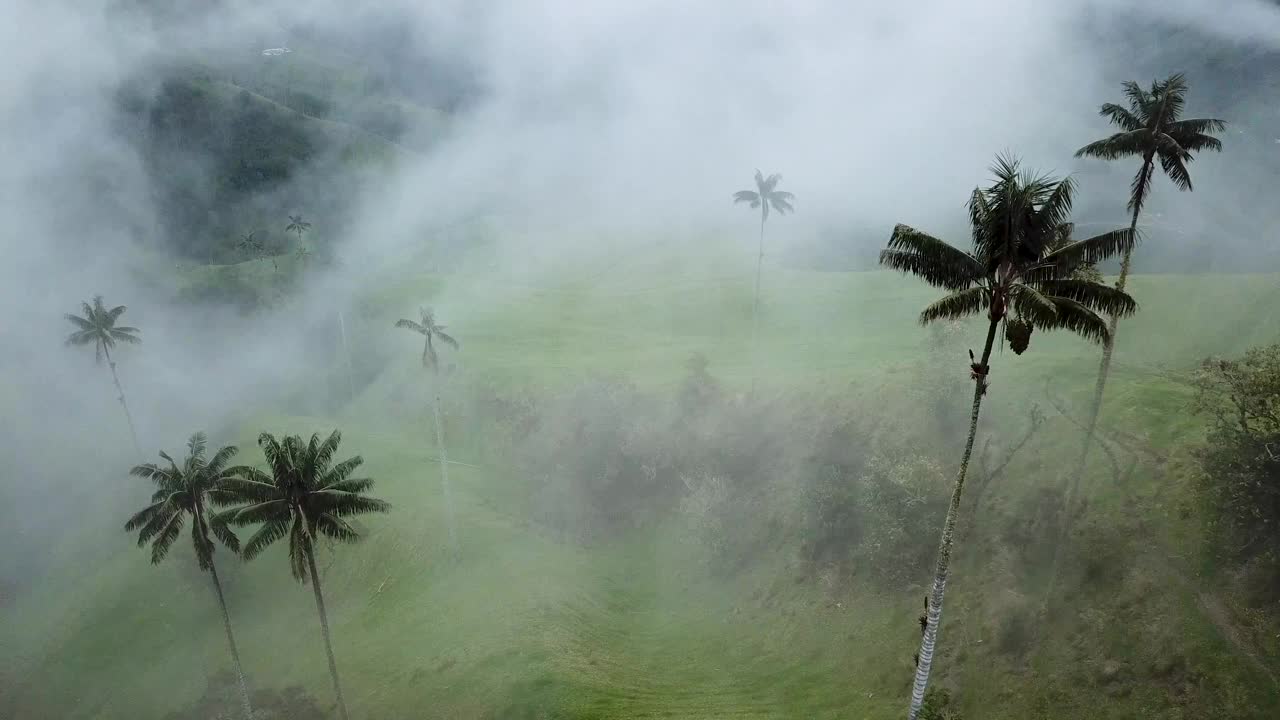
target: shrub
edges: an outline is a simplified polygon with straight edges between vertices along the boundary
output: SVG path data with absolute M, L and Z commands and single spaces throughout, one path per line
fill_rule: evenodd
M 1196 376 L 1197 410 L 1210 416 L 1212 422 L 1204 444 L 1197 453 L 1203 472 L 1197 488 L 1206 515 L 1211 542 L 1228 560 L 1245 566 L 1276 568 L 1280 552 L 1280 493 L 1280 344 L 1252 349 L 1239 360 L 1207 359 Z M 1259 585 L 1275 587 L 1279 574 Z

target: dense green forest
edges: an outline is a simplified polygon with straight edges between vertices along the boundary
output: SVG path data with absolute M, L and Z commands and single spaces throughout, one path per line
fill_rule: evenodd
M 1184 8 L 1083 2 L 1033 8 L 851 9 L 823 4 L 779 18 L 748 2 L 737 17 L 666 6 L 585 12 L 546 3 L 283 7 L 115 0 L 98 17 L 23 6 L 23 26 L 85 41 L 83 72 L 21 44 L 45 70 L 15 69 L 0 128 L 17 139 L 0 184 L 11 217 L 0 295 L 15 312 L 0 339 L 0 717 L 80 720 L 258 720 L 722 718 L 1107 719 L 1271 718 L 1280 704 L 1280 313 L 1280 252 L 1270 238 L 1280 46 Z M 732 172 L 710 187 L 704 167 L 727 159 L 702 121 L 724 111 Z M 833 56 L 847 97 L 830 106 L 804 103 L 835 88 L 819 74 Z M 945 88 L 948 72 L 1004 57 L 1010 65 Z M 1042 86 L 1015 89 L 1002 73 L 1045 74 Z M 975 150 L 963 131 L 1022 142 Z M 898 65 L 863 75 L 868 60 L 889 57 Z M 1058 44 L 1085 48 L 1054 67 Z M 1259 1 L 1244 18 L 1280 19 Z M 937 88 L 901 88 L 937 74 Z

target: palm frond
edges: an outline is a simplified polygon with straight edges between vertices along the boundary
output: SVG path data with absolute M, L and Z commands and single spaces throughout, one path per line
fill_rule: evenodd
M 239 466 L 228 469 L 216 493 L 211 495 L 211 499 L 220 506 L 225 506 L 236 502 L 247 503 L 265 502 L 277 498 L 279 491 L 270 477 L 254 468 Z
M 1033 326 L 1042 327 L 1051 327 L 1056 319 L 1057 313 L 1057 308 L 1054 302 L 1032 286 L 1025 284 L 1016 284 L 1011 289 L 1010 295 L 1011 303 L 1017 315 L 1031 322 Z
M 151 562 L 156 565 L 163 560 L 173 543 L 180 533 L 184 525 L 185 519 L 185 512 L 174 512 L 167 522 L 159 531 L 152 542 Z
M 1150 162 L 1144 162 L 1131 182 L 1130 198 L 1127 204 L 1127 209 L 1134 214 L 1140 213 L 1149 194 L 1154 170 L 1154 164 Z
M 974 257 L 937 238 L 903 224 L 894 227 L 887 249 L 880 254 L 881 264 L 892 269 L 918 276 L 931 285 L 949 290 L 960 290 L 968 287 L 982 278 L 986 271 L 982 264 Z
M 434 334 L 440 341 L 453 348 L 458 350 L 459 345 L 456 339 L 446 333 L 441 329 L 437 329 Z
M 769 195 L 769 201 L 774 210 L 783 215 L 794 211 L 791 201 L 794 197 L 792 193 L 778 191 Z
M 321 534 L 341 542 L 352 543 L 360 540 L 360 535 L 351 525 L 341 518 L 328 513 L 324 513 L 319 516 L 316 528 Z
M 1055 272 L 1050 274 L 1060 277 L 1064 276 L 1077 267 L 1083 265 L 1099 263 L 1114 256 L 1131 250 L 1136 244 L 1139 234 L 1127 228 L 1113 230 L 1084 240 L 1073 242 L 1050 252 L 1040 259 L 1039 266 L 1055 268 Z
M 1175 135 L 1180 146 L 1184 149 L 1190 152 L 1196 152 L 1208 150 L 1221 152 L 1222 148 L 1222 144 L 1219 139 L 1202 134 Z
M 735 192 L 733 196 L 735 204 L 746 202 L 752 203 L 752 207 L 757 207 L 759 203 L 760 195 L 754 191 L 746 190 Z
M 976 314 L 990 307 L 991 296 L 988 288 L 979 286 L 957 291 L 950 294 L 932 303 L 921 312 L 919 319 L 920 324 L 924 325 L 937 320 L 950 319 L 957 319 Z
M 233 552 L 240 553 L 240 543 L 238 538 L 230 528 L 228 524 L 221 514 L 217 514 L 209 518 L 208 527 L 214 535 L 225 546 Z
M 1110 103 L 1106 103 L 1101 106 L 1099 114 L 1108 119 L 1112 124 L 1116 125 L 1126 132 L 1130 132 L 1142 129 L 1144 125 L 1143 121 L 1129 110 L 1118 105 Z
M 1113 160 L 1128 157 L 1142 155 L 1151 149 L 1150 133 L 1146 129 L 1119 133 L 1086 145 L 1076 151 L 1075 158 L 1090 157 L 1108 160 Z
M 241 554 L 247 560 L 253 559 L 273 543 L 286 535 L 289 531 L 291 519 L 288 515 L 280 518 L 276 518 L 262 525 L 243 546 Z
M 278 498 L 252 504 L 218 515 L 224 522 L 232 525 L 241 526 L 269 522 L 282 517 L 288 517 L 292 510 L 287 500 L 283 498 Z
M 67 320 L 79 327 L 81 331 L 92 331 L 95 326 L 88 320 L 73 314 L 68 313 L 63 315 Z
M 219 481 L 224 473 L 228 462 L 239 452 L 237 446 L 224 446 L 217 451 L 214 455 L 206 464 L 206 473 L 212 478 Z
M 308 475 L 313 482 L 318 476 L 322 476 L 329 468 L 333 456 L 341 440 L 341 433 L 336 428 L 323 441 L 316 445 L 318 435 L 313 434 L 308 454 L 309 463 L 307 467 Z
M 334 465 L 318 478 L 316 484 L 319 490 L 337 489 L 336 485 L 344 481 L 359 467 L 364 463 L 361 456 L 357 455 Z
M 1205 135 L 1207 139 L 1216 141 L 1216 139 L 1208 137 L 1206 133 L 1226 131 L 1226 124 L 1223 120 L 1208 118 L 1194 118 L 1180 120 L 1168 124 L 1165 131 L 1176 138 L 1182 143 L 1182 138 L 1198 135 Z
M 1191 177 L 1184 163 L 1193 160 L 1192 156 L 1188 153 L 1170 137 L 1166 135 L 1161 135 L 1161 149 L 1158 155 L 1161 166 L 1165 173 L 1180 190 L 1187 191 L 1193 190 Z
M 414 321 L 406 319 L 400 319 L 395 324 L 395 328 L 405 328 L 410 329 L 422 334 L 426 334 L 427 330 L 420 324 Z
M 166 507 L 166 503 L 162 501 L 156 501 L 131 516 L 124 526 L 125 530 L 131 532 L 137 530 L 149 523 Z M 145 540 L 140 540 L 139 545 L 145 544 Z
M 391 505 L 385 501 L 357 494 L 332 490 L 324 490 L 312 494 L 312 499 L 316 507 L 321 508 L 326 512 L 341 517 L 374 513 L 385 513 L 391 509 Z
M 321 488 L 323 490 L 337 491 L 344 493 L 362 493 L 371 488 L 374 483 L 373 479 L 365 478 L 350 479 L 338 480 Z
M 301 518 L 295 517 L 289 530 L 289 555 L 292 575 L 301 582 L 305 583 L 308 578 L 308 564 L 307 560 L 313 548 L 311 539 L 303 528 Z
M 1149 108 L 1151 101 L 1151 96 L 1139 85 L 1135 82 L 1131 81 L 1125 81 L 1122 85 L 1124 94 L 1128 99 L 1131 107 L 1137 116 L 1145 118 L 1149 113 Z
M 1121 317 L 1132 316 L 1139 309 L 1136 301 L 1125 292 L 1109 285 L 1071 278 L 1060 278 L 1035 283 L 1038 290 L 1054 297 L 1066 298 L 1077 302 L 1094 311 Z
M 1045 330 L 1060 329 L 1066 329 L 1088 340 L 1098 343 L 1104 343 L 1109 336 L 1107 323 L 1097 314 L 1082 304 L 1068 298 L 1052 296 L 1050 298 L 1056 307 L 1056 314 L 1051 322 L 1046 322 L 1041 325 Z
M 208 539 L 207 532 L 207 528 L 203 527 L 197 515 L 196 522 L 193 522 L 191 536 L 199 568 L 205 571 L 209 570 L 212 565 L 212 558 L 214 550 L 214 544 Z

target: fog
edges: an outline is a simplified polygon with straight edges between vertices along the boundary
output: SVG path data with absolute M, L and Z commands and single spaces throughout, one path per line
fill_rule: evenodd
M 1033 168 L 1076 176 L 1082 185 L 1077 220 L 1122 225 L 1131 164 L 1074 160 L 1074 149 L 1112 131 L 1095 112 L 1100 102 L 1117 101 L 1122 79 L 1149 83 L 1209 48 L 1265 56 L 1280 49 L 1280 7 L 1256 0 L 1067 0 L 1052 3 L 775 1 L 749 0 L 734 3 L 453 0 L 428 4 L 388 0 L 376 10 L 352 11 L 349 3 L 215 2 L 148 17 L 136 3 L 12 0 L 0 27 L 0 302 L 7 310 L 0 332 L 0 534 L 35 547 L 49 530 L 44 521 L 89 498 L 117 496 L 133 454 L 107 374 L 84 348 L 64 348 L 68 314 L 95 295 L 129 307 L 124 322 L 142 329 L 143 345 L 118 349 L 119 368 L 148 458 L 203 428 L 216 434 L 272 407 L 326 362 L 309 355 L 307 339 L 355 295 L 406 273 L 405 263 L 457 227 L 483 221 L 494 235 L 483 266 L 495 278 L 535 282 L 609 255 L 624 258 L 695 248 L 700 239 L 752 253 L 756 220 L 730 200 L 733 191 L 749 187 L 754 170 L 783 173 L 783 187 L 796 194 L 797 213 L 771 226 L 769 264 L 836 238 L 854 258 L 871 259 L 897 221 L 964 243 L 964 202 L 998 152 L 1015 151 Z M 405 152 L 392 172 L 365 186 L 335 241 L 340 265 L 315 272 L 288 302 L 246 318 L 223 310 L 174 305 L 158 276 L 192 260 L 164 255 L 155 197 L 136 148 L 120 133 L 117 93 L 123 83 L 198 56 L 290 44 L 298 27 L 374 49 L 392 25 L 424 56 L 445 60 L 474 81 L 476 90 L 432 148 Z M 1180 195 L 1161 177 L 1150 208 L 1180 232 L 1153 236 L 1169 257 L 1206 257 L 1210 268 L 1238 270 L 1278 261 L 1272 230 L 1280 218 L 1261 179 L 1273 177 L 1280 134 L 1269 88 L 1237 88 L 1224 107 L 1223 81 L 1198 69 L 1193 77 L 1187 116 L 1227 119 L 1226 153 L 1197 158 L 1195 196 Z M 475 291 L 456 281 L 432 301 L 451 325 L 465 326 L 468 315 L 519 302 L 520 285 Z M 1170 28 L 1187 42 L 1180 48 L 1125 47 L 1125 38 Z M 42 555 L 11 554 L 5 572 L 37 571 Z

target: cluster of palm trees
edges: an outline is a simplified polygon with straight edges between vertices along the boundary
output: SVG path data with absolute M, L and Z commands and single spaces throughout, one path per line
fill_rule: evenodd
M 130 474 L 152 481 L 156 486 L 150 504 L 132 516 L 125 525 L 126 531 L 136 531 L 139 547 L 150 545 L 152 563 L 161 563 L 189 520 L 191 540 L 200 569 L 209 573 L 220 608 L 237 678 L 246 720 L 254 720 L 250 697 L 228 610 L 214 560 L 215 539 L 233 553 L 249 561 L 271 545 L 287 537 L 291 573 L 301 584 L 310 581 L 319 615 L 329 669 L 341 718 L 349 718 L 342 692 L 316 560 L 317 543 L 323 539 L 351 543 L 361 537 L 348 519 L 361 514 L 389 511 L 390 504 L 364 494 L 373 486 L 373 479 L 352 477 L 363 461 L 359 455 L 337 462 L 333 460 L 342 436 L 335 430 L 322 441 L 317 433 L 305 442 L 297 435 L 280 438 L 263 432 L 258 440 L 266 462 L 266 471 L 247 466 L 227 466 L 238 450 L 233 446 L 222 447 L 211 457 L 206 457 L 207 438 L 200 432 L 190 438 L 186 457 L 180 465 L 164 451 L 158 453 L 164 462 L 135 465 Z M 257 525 L 256 531 L 242 545 L 230 526 Z M 212 508 L 229 508 L 216 513 Z
M 137 532 L 139 547 L 150 545 L 152 563 L 161 563 L 189 520 L 194 553 L 201 571 L 208 572 L 222 615 L 246 719 L 253 720 L 251 701 L 224 594 L 214 560 L 216 541 L 247 562 L 271 545 L 287 537 L 291 573 L 300 583 L 310 582 L 319 615 L 328 665 L 341 718 L 348 720 L 315 556 L 318 542 L 323 539 L 351 543 L 361 536 L 347 519 L 362 514 L 388 511 L 390 504 L 365 494 L 373 485 L 372 479 L 351 477 L 364 461 L 358 455 L 336 463 L 334 459 L 342 435 L 336 430 L 322 440 L 316 433 L 306 442 L 298 435 L 275 436 L 264 432 L 258 438 L 267 470 L 242 465 L 228 466 L 238 448 L 226 445 L 207 458 L 207 437 L 199 431 L 188 440 L 186 456 L 180 464 L 164 451 L 158 453 L 163 462 L 134 465 L 131 474 L 156 484 L 150 504 L 132 516 L 125 525 L 126 531 Z M 141 456 L 137 435 L 111 353 L 117 342 L 140 344 L 139 329 L 116 324 L 127 310 L 124 305 L 108 309 L 100 295 L 89 303 L 82 303 L 82 315 L 65 315 L 77 329 L 67 337 L 67 345 L 94 346 L 96 361 L 107 360 L 136 451 Z M 421 323 L 402 319 L 395 326 L 419 332 L 425 339 L 421 362 L 439 378 L 439 362 L 435 341 L 457 348 L 459 344 L 436 320 L 432 309 L 421 308 Z M 451 549 L 457 549 L 455 522 L 448 481 L 438 386 L 433 407 Z M 243 545 L 230 527 L 254 525 L 256 530 Z
M 273 266 L 273 271 L 278 271 L 277 254 L 268 254 L 265 243 L 257 236 L 259 231 L 255 230 L 239 237 L 235 247 L 251 259 L 261 259 L 270 256 Z M 296 234 L 298 239 L 297 247 L 295 254 L 299 260 L 305 262 L 313 255 L 312 251 L 303 243 L 303 235 L 311 230 L 312 224 L 304 219 L 302 214 L 288 216 L 289 222 L 284 231 Z
M 880 258 L 883 265 L 915 276 L 948 293 L 920 313 L 921 324 L 984 314 L 989 324 L 980 358 L 970 353 L 970 373 L 975 385 L 969 429 L 942 531 L 908 713 L 909 720 L 917 720 L 927 689 L 948 576 L 956 523 L 983 398 L 987 392 L 991 353 L 1001 325 L 1012 350 L 1019 354 L 1027 349 L 1033 330 L 1064 329 L 1102 345 L 1103 352 L 1083 448 L 1065 499 L 1069 511 L 1096 428 L 1119 319 L 1134 314 L 1138 305 L 1125 291 L 1142 208 L 1150 192 L 1156 161 L 1180 190 L 1193 188 L 1187 166 L 1200 150 L 1220 150 L 1222 144 L 1209 133 L 1224 130 L 1224 122 L 1214 119 L 1180 119 L 1188 86 L 1183 75 L 1174 75 L 1145 89 L 1133 82 L 1123 84 L 1129 107 L 1106 103 L 1099 112 L 1121 131 L 1081 148 L 1075 155 L 1109 160 L 1138 156 L 1142 161 L 1129 195 L 1130 226 L 1086 239 L 1074 240 L 1070 213 L 1076 184 L 1069 178 L 1059 179 L 1022 170 L 1014 157 L 998 157 L 991 186 L 974 190 L 968 203 L 972 238 L 967 252 L 912 227 L 898 224 Z M 1088 268 L 1118 254 L 1122 259 L 1120 276 L 1115 287 L 1104 285 Z M 1067 530 L 1067 524 L 1055 548 L 1054 575 Z

